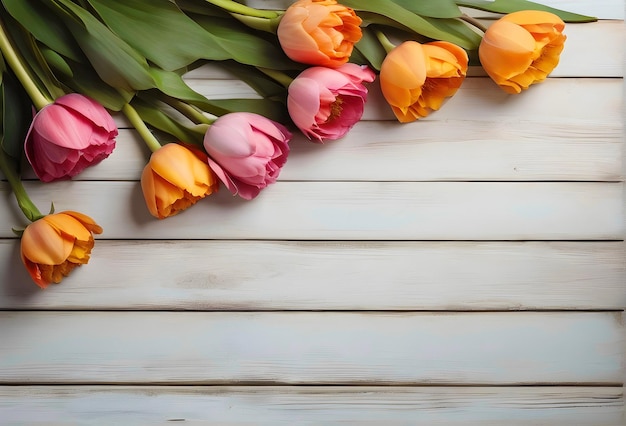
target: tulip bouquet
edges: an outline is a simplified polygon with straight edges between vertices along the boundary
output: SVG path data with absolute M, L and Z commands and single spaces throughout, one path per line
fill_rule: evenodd
M 558 63 L 565 40 L 564 22 L 588 22 L 596 19 L 521 0 L 418 1 L 414 0 L 299 0 L 282 10 L 256 9 L 232 0 L 0 0 L 0 57 L 2 133 L 0 167 L 29 223 L 20 234 L 22 259 L 33 280 L 41 287 L 60 282 L 74 267 L 88 262 L 95 235 L 103 231 L 91 217 L 72 211 L 42 214 L 28 197 L 20 177 L 20 166 L 27 162 L 42 183 L 68 179 L 108 157 L 115 148 L 117 131 L 112 115 L 123 115 L 152 151 L 141 174 L 141 186 L 148 211 L 161 220 L 179 213 L 215 192 L 223 184 L 227 190 L 249 201 L 276 180 L 288 157 L 294 132 L 301 132 L 310 142 L 323 143 L 342 138 L 362 117 L 370 83 L 378 79 L 382 94 L 400 123 L 413 122 L 437 110 L 461 87 L 470 65 L 481 66 L 498 87 L 514 95 L 545 79 Z M 210 99 L 187 86 L 185 72 L 206 64 L 220 68 L 249 85 L 260 95 L 255 99 Z M 469 8 L 500 14 L 489 28 L 467 14 Z

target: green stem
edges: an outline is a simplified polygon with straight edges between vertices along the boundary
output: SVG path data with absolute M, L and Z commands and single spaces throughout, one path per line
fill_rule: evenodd
M 249 7 L 231 0 L 204 0 L 209 3 L 221 8 L 222 9 L 229 12 L 244 15 L 255 17 L 272 19 L 277 17 L 278 13 L 273 11 L 265 10 L 261 10 Z
M 282 85 L 287 89 L 292 82 L 293 78 L 286 74 L 280 71 L 262 67 L 255 67 L 260 71 Z
M 4 22 L 0 20 L 0 50 L 11 68 L 19 80 L 31 99 L 37 110 L 39 110 L 53 102 L 44 96 L 32 79 L 17 53 L 13 48 L 6 32 L 5 31 Z
M 32 222 L 44 217 L 29 197 L 22 183 L 22 182 L 14 168 L 10 165 L 6 154 L 3 149 L 0 149 L 0 169 L 7 179 L 11 187 L 20 208 L 26 217 Z
M 230 13 L 233 17 L 248 27 L 253 29 L 262 31 L 267 32 L 272 34 L 276 34 L 278 24 L 280 20 L 280 17 L 272 18 L 264 18 L 234 13 Z
M 463 14 L 458 18 L 466 22 L 482 31 L 483 33 L 487 31 L 487 27 L 484 25 L 478 20 L 466 14 Z
M 162 146 L 156 137 L 152 133 L 135 109 L 128 103 L 123 106 L 122 111 L 140 135 L 148 147 L 152 152 L 155 152 L 162 147 Z
M 193 106 L 178 99 L 173 98 L 165 95 L 162 99 L 163 101 L 175 109 L 196 124 L 212 124 L 214 120 L 207 117 L 199 110 Z
M 383 32 L 379 30 L 374 30 L 375 34 L 380 43 L 387 53 L 391 52 L 396 46 L 391 42 Z

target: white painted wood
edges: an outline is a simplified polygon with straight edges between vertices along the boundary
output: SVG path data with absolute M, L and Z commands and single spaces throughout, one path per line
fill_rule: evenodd
M 623 395 L 621 387 L 520 387 L 516 388 L 470 387 L 417 387 L 413 388 L 375 387 L 171 387 L 119 387 L 91 386 L 47 387 L 21 386 L 16 387 L 0 387 L 0 416 L 6 423 L 51 424 L 169 424 L 173 423 L 235 425 L 248 424 L 275 426 L 284 424 L 315 425 L 357 424 L 362 425 L 399 425 L 418 424 L 455 426 L 526 426 L 530 425 L 553 426 L 623 426 Z
M 577 384 L 618 384 L 622 379 L 624 332 L 621 313 L 597 312 L 438 313 L 309 313 L 105 312 L 26 312 L 0 312 L 0 383 L 47 384 L 61 383 L 104 384 L 118 383 L 175 384 L 279 383 L 284 384 Z
M 469 180 L 505 181 L 588 180 L 613 181 L 622 179 L 623 143 L 623 132 L 618 121 L 611 122 L 602 118 L 592 123 L 568 124 L 536 122 L 531 126 L 523 122 L 506 122 L 458 121 L 452 126 L 430 121 L 404 125 L 389 121 L 375 121 L 359 122 L 343 139 L 322 145 L 312 143 L 297 132 L 290 144 L 291 148 L 290 156 L 279 177 L 281 181 L 357 180 L 390 181 Z M 143 142 L 132 129 L 121 129 L 115 150 L 108 159 L 78 175 L 74 180 L 138 180 L 150 154 Z M 35 178 L 29 166 L 24 164 L 25 178 Z
M 378 242 L 198 241 L 98 241 L 89 264 L 76 270 L 59 285 L 44 291 L 33 285 L 20 263 L 18 240 L 0 240 L 0 257 L 8 267 L 0 268 L 0 309 L 35 309 L 230 310 L 452 310 L 581 309 L 586 310 L 609 309 L 621 310 L 626 304 L 626 245 L 622 242 L 483 242 L 443 242 L 427 243 L 405 242 Z
M 65 182 L 51 184 L 31 183 L 26 186 L 33 199 L 44 211 L 52 200 L 58 211 L 69 209 L 80 211 L 93 217 L 104 229 L 101 239 L 269 239 L 326 240 L 587 240 L 624 239 L 623 183 L 497 183 L 481 182 L 466 183 L 448 182 L 423 183 L 409 182 L 278 182 L 267 188 L 253 201 L 242 200 L 223 189 L 176 216 L 160 221 L 149 215 L 138 182 Z M 15 206 L 3 204 L 0 208 L 0 223 L 7 224 L 0 235 L 5 238 L 14 236 L 9 226 L 18 226 L 23 221 Z M 1 185 L 0 189 L 8 198 L 7 185 Z

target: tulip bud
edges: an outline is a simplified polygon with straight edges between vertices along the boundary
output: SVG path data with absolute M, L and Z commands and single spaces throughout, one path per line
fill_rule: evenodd
M 48 182 L 70 178 L 78 174 L 87 167 L 98 163 L 110 155 L 115 146 L 115 138 L 119 132 L 111 116 L 102 105 L 93 100 L 82 95 L 73 93 L 60 97 L 50 104 L 41 109 L 35 116 L 28 132 L 25 143 L 25 151 L 27 158 L 39 179 L 44 182 Z
M 289 113 L 294 123 L 308 138 L 321 143 L 327 140 L 335 140 L 344 136 L 362 117 L 368 91 L 362 81 L 371 82 L 375 79 L 375 73 L 366 66 L 359 66 L 355 64 L 349 63 L 335 69 L 323 67 L 310 67 L 298 75 L 289 86 L 287 104 Z
M 210 126 L 204 137 L 204 146 L 209 156 L 208 162 L 219 178 L 234 195 L 238 195 L 247 200 L 254 198 L 268 185 L 275 182 L 288 157 L 290 140 L 292 135 L 284 126 L 258 114 L 243 112 L 236 112 L 221 116 Z
M 489 27 L 486 31 L 479 47 L 479 56 L 481 64 L 489 76 L 506 92 L 516 94 L 527 89 L 533 84 L 545 80 L 548 75 L 558 64 L 566 37 L 563 32 L 565 24 L 558 16 L 548 12 L 528 10 L 512 13 L 504 16 Z
M 286 55 L 293 60 L 302 63 L 336 68 L 346 63 L 352 54 L 354 44 L 358 42 L 362 36 L 360 25 L 362 21 L 352 9 L 337 3 L 337 0 L 299 0 L 287 8 L 279 23 L 277 34 L 282 48 Z
M 380 86 L 383 94 L 399 122 L 410 122 L 426 116 L 433 110 L 439 110 L 446 98 L 453 96 L 461 85 L 465 78 L 468 66 L 468 55 L 463 49 L 449 42 L 439 41 L 423 44 L 413 41 L 406 41 L 389 52 L 383 61 L 380 71 Z
M 153 153 L 141 176 L 141 186 L 148 209 L 153 216 L 162 219 L 175 215 L 191 206 L 201 199 L 217 191 L 219 185 L 215 175 L 208 165 L 206 155 L 198 149 L 175 143 L 168 143 Z
M 73 211 L 66 211 L 48 215 L 28 225 L 21 236 L 21 259 L 34 282 L 41 288 L 45 288 L 51 283 L 58 283 L 76 267 L 88 263 L 94 243 L 93 234 L 102 234 L 102 228 L 95 223 L 89 216 Z

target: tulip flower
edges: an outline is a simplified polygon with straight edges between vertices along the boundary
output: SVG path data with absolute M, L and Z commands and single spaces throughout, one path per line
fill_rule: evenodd
M 51 283 L 58 283 L 76 267 L 88 263 L 94 243 L 93 234 L 101 234 L 103 229 L 88 216 L 74 211 L 65 211 L 59 213 L 46 215 L 27 226 L 21 237 L 21 259 L 34 282 L 41 288 L 45 288 Z
M 91 99 L 79 94 L 72 93 L 58 98 L 52 103 L 42 108 L 35 116 L 29 129 L 25 143 L 25 151 L 27 158 L 39 179 L 44 182 L 49 182 L 73 177 L 89 166 L 97 164 L 111 154 L 115 146 L 115 138 L 119 132 L 111 116 L 102 105 Z
M 150 160 L 143 170 L 141 177 L 141 185 L 146 204 L 150 213 L 157 218 L 162 219 L 175 215 L 191 206 L 201 199 L 217 191 L 219 183 L 215 175 L 208 165 L 206 156 L 203 152 L 196 148 L 175 143 L 168 143 L 151 154 Z
M 278 25 L 277 34 L 281 46 L 286 55 L 293 60 L 301 63 L 335 68 L 344 64 L 348 61 L 352 53 L 354 44 L 361 40 L 362 32 L 360 26 L 362 20 L 351 8 L 338 4 L 336 0 L 299 0 L 287 8 Z
M 282 125 L 258 114 L 243 112 L 234 112 L 219 117 L 209 128 L 204 137 L 204 147 L 209 156 L 208 163 L 220 179 L 233 194 L 248 200 L 255 198 L 267 185 L 274 183 L 287 159 L 289 151 L 289 144 L 292 134 Z
M 489 27 L 486 31 L 479 47 L 479 59 L 487 74 L 507 93 L 516 94 L 536 83 L 543 81 L 558 64 L 566 37 L 563 33 L 565 24 L 558 16 L 548 12 L 528 10 L 511 13 L 504 16 Z
M 289 113 L 294 123 L 309 139 L 322 143 L 326 140 L 335 140 L 344 136 L 360 119 L 363 113 L 368 91 L 363 82 L 372 82 L 375 78 L 375 73 L 366 66 L 359 66 L 349 62 L 336 69 L 321 67 L 312 67 L 305 70 L 296 77 L 289 86 L 287 104 Z
M 451 43 L 443 41 L 437 41 L 423 44 L 413 41 L 406 41 L 391 50 L 384 59 L 380 71 L 380 85 L 383 94 L 399 122 L 410 122 L 426 116 L 432 111 L 438 110 L 446 99 L 454 95 L 464 80 L 468 66 L 468 54 L 461 48 Z

